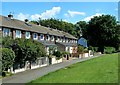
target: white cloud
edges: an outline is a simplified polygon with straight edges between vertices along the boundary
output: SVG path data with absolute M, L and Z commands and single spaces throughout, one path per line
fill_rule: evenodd
M 61 10 L 61 7 L 53 7 L 52 9 L 48 10 L 47 10 L 44 12 L 40 14 L 37 14 L 31 15 L 31 19 L 34 20 L 41 18 L 41 19 L 45 19 L 52 18 L 56 17 L 57 13 L 58 15 Z
M 41 16 L 38 14 L 33 14 L 35 15 L 31 15 L 31 20 L 38 20 Z
M 85 14 L 85 12 L 72 11 L 68 10 L 68 13 L 64 14 L 66 17 L 74 17 L 76 15 L 80 15 L 84 16 Z
M 32 14 L 34 15 L 20 13 L 18 15 L 17 14 L 15 18 L 23 21 L 26 19 L 33 20 L 38 20 L 40 17 L 42 19 L 55 18 L 57 14 L 59 14 L 61 10 L 61 7 L 53 7 L 52 9 L 48 10 L 47 10 L 44 12 L 40 14 Z
M 90 20 L 92 20 L 90 19 L 96 16 L 100 16 L 104 13 L 95 13 L 97 14 L 93 15 L 87 17 L 82 20 L 83 21 L 87 21 L 88 22 Z
M 16 19 L 18 19 L 24 21 L 24 20 L 29 18 L 30 15 L 28 14 L 19 13 L 16 17 Z

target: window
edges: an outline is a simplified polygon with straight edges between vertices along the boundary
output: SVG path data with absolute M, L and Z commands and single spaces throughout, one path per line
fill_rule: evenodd
M 26 39 L 29 39 L 30 37 L 30 32 L 26 32 L 25 37 L 26 35 Z
M 49 35 L 47 35 L 46 38 L 48 41 L 50 39 Z
M 77 39 L 76 42 L 77 44 Z
M 63 42 L 65 42 L 65 38 L 63 38 Z
M 34 33 L 33 35 L 33 39 L 36 40 L 38 39 L 37 33 Z
M 3 36 L 10 36 L 10 29 L 4 28 L 3 31 Z
M 40 34 L 40 40 L 44 40 L 44 35 L 42 34 Z
M 16 38 L 21 38 L 21 31 L 20 30 L 16 30 Z
M 60 42 L 63 42 L 63 39 L 61 38 Z
M 66 39 L 66 43 L 68 43 L 68 39 Z
M 54 36 L 51 36 L 51 41 L 54 41 Z

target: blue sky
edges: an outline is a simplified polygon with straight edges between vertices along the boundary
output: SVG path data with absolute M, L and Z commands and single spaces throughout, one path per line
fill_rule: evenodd
M 23 20 L 27 18 L 27 19 L 32 20 L 36 20 L 40 17 L 42 19 L 54 18 L 61 19 L 65 21 L 71 22 L 72 23 L 76 23 L 76 22 L 81 20 L 88 21 L 94 16 L 100 16 L 102 14 L 109 14 L 115 16 L 117 19 L 118 17 L 118 3 L 116 2 L 2 2 L 2 14 L 0 11 L 0 14 L 6 16 L 11 12 L 14 14 L 14 18 L 21 20 Z

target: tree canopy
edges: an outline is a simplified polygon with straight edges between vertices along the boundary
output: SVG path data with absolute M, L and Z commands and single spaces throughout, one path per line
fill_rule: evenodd
M 77 36 L 76 35 L 75 25 L 71 23 L 66 22 L 58 19 L 54 19 L 52 18 L 50 19 L 43 19 L 45 20 L 40 19 L 37 21 L 30 21 L 33 23 L 38 25 L 39 24 L 43 26 L 48 27 L 55 29 L 56 29 L 67 32 L 73 35 L 73 36 Z
M 115 47 L 118 37 L 118 32 L 117 34 L 118 29 L 116 28 L 117 24 L 116 18 L 114 16 L 108 15 L 103 15 L 101 16 L 96 16 L 89 21 L 87 29 L 87 38 L 89 42 L 90 45 L 99 47 L 101 52 L 105 51 L 104 50 L 104 46 L 111 46 Z
M 96 16 L 92 18 L 89 22 L 83 21 L 79 21 L 75 24 L 70 23 L 57 19 L 52 19 L 54 18 L 49 19 L 45 19 L 45 20 L 40 19 L 37 21 L 32 21 L 32 23 L 39 24 L 43 26 L 49 27 L 55 29 L 56 29 L 67 32 L 78 38 L 82 37 L 81 36 L 85 38 L 86 39 L 87 39 L 89 46 L 99 47 L 99 50 L 103 50 L 105 46 L 115 47 L 117 50 L 119 46 L 120 48 L 120 26 L 117 22 L 116 18 L 114 16 L 108 15 L 102 15 L 100 16 Z
M 15 55 L 14 51 L 11 50 L 13 49 L 5 48 L 1 48 L 0 51 L 2 54 L 2 59 L 1 57 L 2 65 L 2 71 L 5 71 L 13 65 L 15 57 Z
M 28 39 L 23 39 L 17 38 L 14 40 L 8 37 L 5 37 L 3 40 L 3 47 L 11 48 L 15 53 L 16 57 L 15 58 L 15 62 L 20 62 L 21 63 L 27 61 L 33 61 L 40 57 L 44 57 L 46 54 L 45 48 L 40 42 Z M 6 40 L 7 38 L 7 42 Z

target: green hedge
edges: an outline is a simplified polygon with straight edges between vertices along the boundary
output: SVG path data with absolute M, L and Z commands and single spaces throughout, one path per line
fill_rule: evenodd
M 91 50 L 95 52 L 98 52 L 98 47 L 94 47 L 90 46 L 89 45 L 88 50 Z
M 9 68 L 13 65 L 15 57 L 15 54 L 13 50 L 11 49 L 5 48 L 1 48 L 0 51 L 2 54 L 2 59 L 1 57 L 2 65 L 2 76 L 6 76 L 6 72 L 4 72 L 8 70 L 8 68 Z
M 116 51 L 114 47 L 105 47 L 104 52 L 104 53 L 109 54 L 117 52 Z

